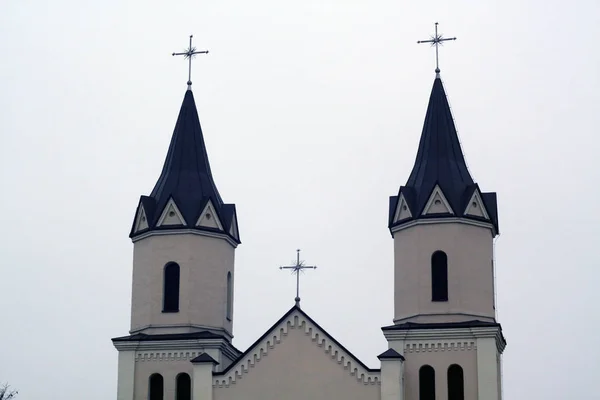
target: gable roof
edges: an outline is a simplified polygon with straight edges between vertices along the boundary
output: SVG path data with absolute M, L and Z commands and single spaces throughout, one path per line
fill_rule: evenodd
M 247 369 L 245 364 L 249 358 L 254 359 L 253 355 L 261 356 L 256 353 L 260 351 L 261 345 L 264 341 L 279 335 L 280 333 L 279 327 L 284 323 L 293 319 L 296 314 L 304 319 L 317 330 L 319 334 L 325 337 L 325 339 L 336 345 L 343 354 L 338 354 L 338 358 L 347 356 L 350 363 L 356 363 L 349 368 L 352 370 L 360 368 L 366 373 L 379 373 L 381 369 L 375 369 L 367 367 L 362 361 L 355 356 L 324 329 L 297 305 L 295 305 L 288 311 L 276 322 L 244 352 L 231 364 L 227 368 L 222 371 L 213 373 L 214 376 L 223 378 L 228 375 L 233 375 L 233 379 Z M 370 379 L 367 377 L 362 377 L 365 380 Z M 360 378 L 360 372 L 356 375 Z M 240 371 L 238 375 L 237 370 Z

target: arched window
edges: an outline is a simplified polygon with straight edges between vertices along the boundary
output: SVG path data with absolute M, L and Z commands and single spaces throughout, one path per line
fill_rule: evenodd
M 149 381 L 149 393 L 148 400 L 163 400 L 164 387 L 164 383 L 162 375 L 155 373 L 150 376 Z
M 420 368 L 419 373 L 419 400 L 435 400 L 435 373 L 434 368 L 428 365 L 425 365 Z
M 431 260 L 432 288 L 432 301 L 448 301 L 448 279 L 447 256 L 443 251 L 437 251 L 433 253 Z
M 179 300 L 180 278 L 180 268 L 178 264 L 174 263 L 168 263 L 164 269 L 164 282 L 163 305 L 163 312 L 179 312 Z
M 447 377 L 448 383 L 448 400 L 464 400 L 464 381 L 463 368 L 456 364 L 452 364 L 448 369 Z
M 227 296 L 226 300 L 227 304 L 226 305 L 226 315 L 227 319 L 231 320 L 232 318 L 233 304 L 233 292 L 232 277 L 231 272 L 227 272 Z
M 175 400 L 191 400 L 191 381 L 190 376 L 186 373 L 182 373 L 177 375 L 176 382 L 176 396 Z

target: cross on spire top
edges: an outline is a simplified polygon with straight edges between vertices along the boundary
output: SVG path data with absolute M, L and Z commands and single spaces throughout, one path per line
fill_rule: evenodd
M 178 53 L 172 53 L 173 56 L 183 55 L 185 59 L 187 59 L 189 63 L 188 79 L 187 83 L 188 87 L 187 90 L 191 90 L 192 81 L 191 80 L 191 62 L 195 55 L 200 54 L 208 54 L 209 52 L 208 50 L 200 51 L 196 51 L 196 47 L 192 47 L 192 41 L 193 35 L 189 35 L 189 46 L 184 52 Z
M 440 72 L 439 64 L 438 47 L 442 45 L 446 41 L 456 40 L 456 37 L 448 38 L 444 38 L 442 34 L 438 34 L 438 21 L 435 24 L 435 34 L 428 40 L 421 40 L 417 42 L 418 44 L 425 43 L 431 43 L 431 47 L 435 46 L 436 54 L 436 67 L 435 72 L 438 77 Z
M 316 269 L 316 266 L 308 266 L 304 265 L 304 261 L 300 261 L 300 249 L 297 249 L 297 257 L 295 265 L 287 266 L 281 266 L 280 269 L 288 269 L 292 271 L 292 274 L 296 274 L 296 292 L 295 303 L 297 307 L 300 307 L 299 286 L 299 279 L 300 273 L 307 269 Z

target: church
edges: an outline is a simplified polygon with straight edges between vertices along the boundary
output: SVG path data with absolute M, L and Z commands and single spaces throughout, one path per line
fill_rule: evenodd
M 493 239 L 499 234 L 496 192 L 482 192 L 467 168 L 441 77 L 437 67 L 414 164 L 405 184 L 390 190 L 389 209 L 390 252 L 393 243 L 394 299 L 393 325 L 380 328 L 389 346 L 380 350 L 378 368 L 368 367 L 319 325 L 300 305 L 300 300 L 246 349 L 240 350 L 233 345 L 233 310 L 235 278 L 235 250 L 241 242 L 235 203 L 225 203 L 213 178 L 191 86 L 189 80 L 160 177 L 149 195 L 140 196 L 130 234 L 133 245 L 133 266 L 131 304 L 131 324 L 128 335 L 111 339 L 118 352 L 117 400 L 498 400 L 502 399 L 501 359 L 506 343 L 495 311 Z M 190 42 L 187 59 L 195 54 Z M 433 43 L 443 40 L 436 34 Z

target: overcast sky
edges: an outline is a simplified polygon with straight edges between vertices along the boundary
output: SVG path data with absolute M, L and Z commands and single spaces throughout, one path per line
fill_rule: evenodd
M 305 260 L 320 267 L 302 276 L 303 309 L 370 367 L 379 367 L 376 356 L 388 347 L 379 327 L 393 323 L 393 241 L 387 229 L 388 200 L 407 179 L 413 163 L 434 75 L 434 50 L 415 41 L 428 38 L 438 20 L 442 34 L 459 37 L 440 51 L 443 78 L 470 171 L 483 190 L 498 192 L 501 236 L 496 240 L 498 316 L 507 339 L 503 371 L 505 399 L 589 399 L 598 395 L 594 384 L 600 374 L 600 347 L 594 344 L 600 324 L 599 194 L 600 59 L 598 52 L 600 1 L 516 0 L 491 1 L 305 0 L 153 1 L 5 0 L 0 2 L 0 209 L 2 213 L 0 280 L 0 379 L 20 390 L 19 400 L 56 399 L 104 400 L 116 397 L 117 353 L 109 339 L 129 333 L 132 245 L 128 236 L 139 195 L 148 194 L 158 178 L 186 87 L 187 63 L 170 55 L 185 48 L 192 32 L 197 46 L 211 51 L 194 62 L 194 92 L 216 183 L 225 201 L 236 203 L 242 242 L 236 253 L 234 344 L 243 351 L 293 305 L 295 279 L 277 267 L 293 260 L 298 246 Z

